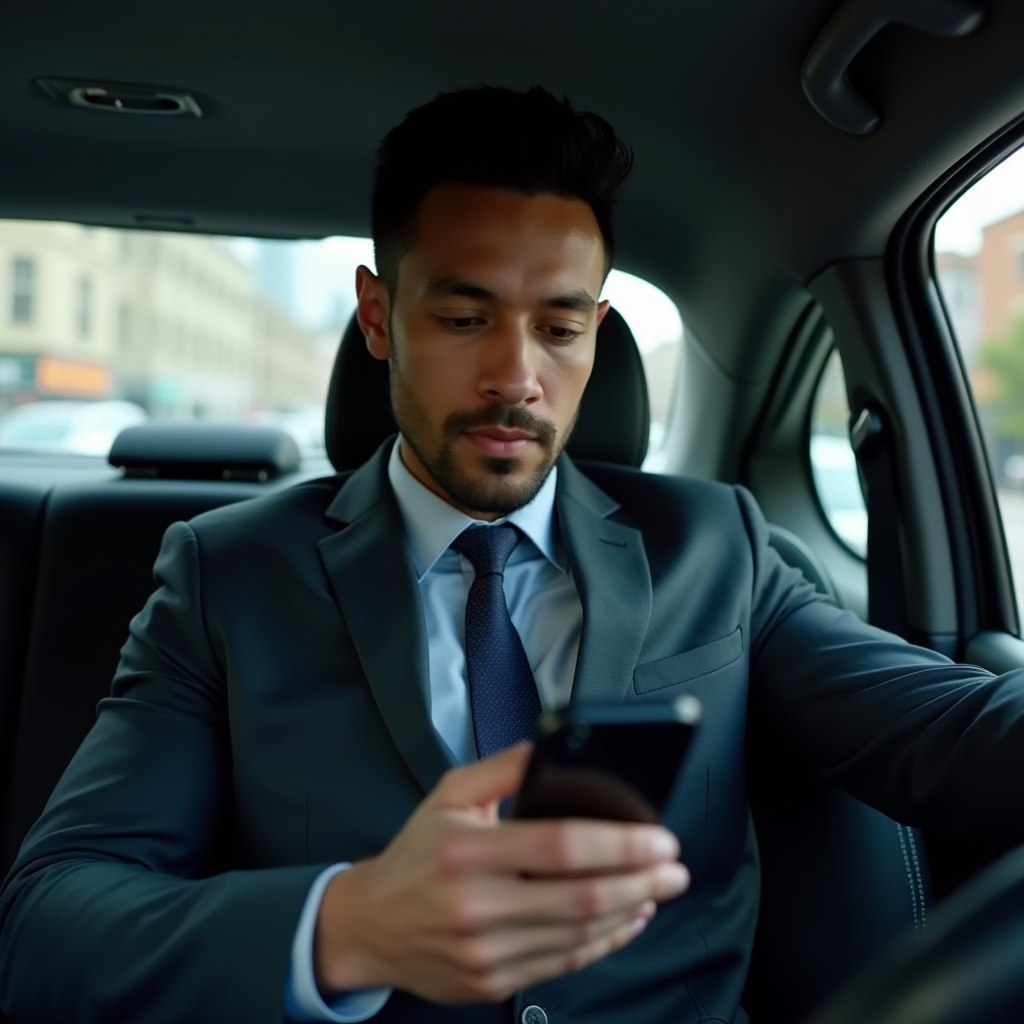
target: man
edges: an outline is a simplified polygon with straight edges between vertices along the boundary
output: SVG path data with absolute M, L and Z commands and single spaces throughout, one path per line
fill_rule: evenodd
M 208 514 L 169 530 L 155 569 L 159 588 L 134 622 L 109 699 L 14 866 L 0 902 L 0 1003 L 16 1020 L 275 1021 L 282 1019 L 425 1021 L 634 1021 L 744 1020 L 739 1004 L 757 915 L 757 863 L 741 763 L 748 696 L 784 742 L 823 774 L 901 820 L 982 829 L 1010 841 L 1024 839 L 1024 797 L 1002 787 L 1024 767 L 1024 688 L 1018 673 L 996 678 L 874 630 L 821 598 L 768 547 L 763 519 L 744 490 L 604 467 L 586 476 L 562 454 L 593 364 L 597 328 L 608 308 L 598 297 L 615 250 L 609 213 L 632 159 L 606 122 L 543 93 L 478 88 L 443 96 L 410 114 L 382 143 L 372 209 L 378 271 L 358 270 L 358 317 L 371 355 L 390 362 L 392 402 L 401 433 L 358 471 Z M 590 822 L 500 822 L 496 807 L 519 787 L 529 748 L 521 743 L 537 710 L 569 700 L 658 700 L 696 692 L 706 718 L 663 828 Z M 225 871 L 209 871 L 219 832 L 232 835 Z

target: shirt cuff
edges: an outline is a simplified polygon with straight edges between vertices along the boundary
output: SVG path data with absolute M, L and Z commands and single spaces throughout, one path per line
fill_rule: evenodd
M 352 866 L 347 863 L 339 863 L 324 870 L 315 880 L 308 893 L 292 943 L 289 975 L 286 982 L 284 1004 L 285 1016 L 288 1021 L 303 1022 L 325 1021 L 340 1024 L 357 1024 L 374 1016 L 383 1008 L 392 993 L 390 988 L 367 989 L 344 993 L 335 997 L 328 1004 L 323 998 L 316 983 L 313 958 L 313 947 L 316 923 L 321 902 L 328 884 L 334 876 Z

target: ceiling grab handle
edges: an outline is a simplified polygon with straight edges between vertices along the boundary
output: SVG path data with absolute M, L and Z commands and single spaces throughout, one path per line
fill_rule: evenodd
M 984 12 L 971 0 L 847 0 L 842 3 L 822 29 L 812 45 L 803 65 L 801 76 L 804 93 L 811 104 L 827 121 L 846 132 L 863 135 L 874 131 L 881 122 L 881 115 L 867 103 L 850 82 L 848 68 L 854 58 L 881 29 L 892 23 L 899 23 L 927 33 L 950 37 L 964 36 L 974 31 L 983 20 Z

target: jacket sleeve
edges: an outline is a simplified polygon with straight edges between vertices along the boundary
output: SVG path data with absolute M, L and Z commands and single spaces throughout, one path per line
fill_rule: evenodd
M 1024 838 L 1024 668 L 996 676 L 980 668 L 960 664 L 866 624 L 849 611 L 840 610 L 820 595 L 769 546 L 766 523 L 749 492 L 736 488 L 752 545 L 754 565 L 751 635 L 751 704 L 775 738 L 823 776 L 896 820 L 946 834 L 973 835 L 1003 845 L 1016 845 Z
M 0 1004 L 14 1021 L 96 1021 L 193 1022 L 238 1020 L 280 1022 L 292 938 L 307 893 L 323 865 L 236 871 L 203 877 L 228 800 L 230 756 L 224 674 L 209 641 L 203 618 L 198 541 L 190 526 L 179 522 L 168 530 L 155 566 L 157 589 L 131 627 L 109 698 L 99 704 L 97 719 L 26 840 L 0 894 Z

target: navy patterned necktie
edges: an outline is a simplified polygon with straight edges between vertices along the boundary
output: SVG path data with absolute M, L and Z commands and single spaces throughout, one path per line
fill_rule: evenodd
M 467 528 L 450 546 L 473 564 L 475 577 L 468 594 L 465 619 L 466 651 L 471 704 L 478 755 L 483 758 L 533 736 L 535 724 L 541 708 L 536 686 L 521 639 L 510 619 L 503 587 L 503 575 L 506 562 L 521 537 L 519 531 L 512 525 Z

